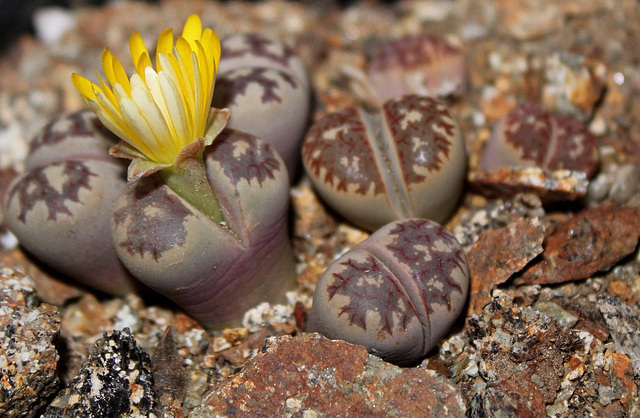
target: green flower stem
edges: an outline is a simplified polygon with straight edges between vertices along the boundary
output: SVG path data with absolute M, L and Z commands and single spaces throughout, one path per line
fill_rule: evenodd
M 222 224 L 225 220 L 219 203 L 212 189 L 208 179 L 202 155 L 200 152 L 199 155 L 176 162 L 173 166 L 160 170 L 160 173 L 165 182 L 169 187 L 193 206 L 209 217 L 218 224 Z

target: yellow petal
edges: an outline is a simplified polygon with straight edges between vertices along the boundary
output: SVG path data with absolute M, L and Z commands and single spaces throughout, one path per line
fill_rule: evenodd
M 73 83 L 76 88 L 81 94 L 85 100 L 90 99 L 95 99 L 95 95 L 94 90 L 99 88 L 92 82 L 79 74 L 73 73 L 71 77 Z
M 186 39 L 190 43 L 201 37 L 202 33 L 202 28 L 201 21 L 198 15 L 193 14 L 188 17 L 186 22 L 182 33 L 182 37 Z
M 211 30 L 210 28 L 206 28 L 203 33 L 201 41 L 203 46 L 205 49 L 207 56 L 214 59 L 216 72 L 218 67 L 221 54 L 221 46 L 220 41 L 216 33 Z
M 158 147 L 162 150 L 163 154 L 170 154 L 174 152 L 180 152 L 174 150 L 173 139 L 175 136 L 175 132 L 172 132 L 171 116 L 167 120 L 152 97 L 142 79 L 138 75 L 134 75 L 131 79 L 132 89 L 131 99 L 139 108 L 141 117 L 145 119 L 153 135 L 149 140 L 154 140 L 158 143 Z
M 102 57 L 103 68 L 108 80 L 112 87 L 119 83 L 124 88 L 128 96 L 130 93 L 130 89 L 129 80 L 123 67 L 117 57 L 110 52 L 108 48 L 104 49 Z
M 171 28 L 164 30 L 161 34 L 158 39 L 156 50 L 156 67 L 159 72 L 162 68 L 158 58 L 159 54 L 170 55 L 173 50 L 173 32 Z
M 149 65 L 150 65 L 148 56 L 148 52 L 140 34 L 136 30 L 131 36 L 129 42 L 129 47 L 133 63 L 135 67 L 136 71 L 140 76 L 144 78 L 144 68 Z M 146 55 L 146 59 L 142 58 Z
M 181 66 L 185 72 L 185 79 L 192 94 L 194 90 L 194 68 L 192 60 L 192 49 L 190 45 L 186 39 L 181 37 L 176 41 L 175 50 L 177 52 L 176 57 L 178 59 Z
M 110 86 L 107 85 L 107 84 L 100 75 L 96 69 L 96 75 L 99 81 L 101 88 L 102 91 L 115 108 L 119 107 L 118 106 L 117 101 L 114 94 L 113 93 Z
M 172 80 L 177 80 L 177 87 L 180 94 L 180 98 L 182 105 L 182 109 L 185 114 L 187 125 L 186 130 L 191 133 L 194 132 L 195 104 L 193 100 L 193 96 L 190 92 L 190 88 L 189 83 L 186 79 L 186 71 L 180 64 L 178 59 L 173 55 L 164 57 L 166 61 L 165 70 L 164 70 Z
M 144 152 L 143 149 L 146 148 L 152 153 L 145 152 L 151 159 L 158 162 L 167 163 L 173 162 L 165 158 L 165 154 L 159 145 L 159 142 L 155 136 L 146 119 L 142 116 L 141 111 L 137 104 L 133 100 L 128 97 L 124 97 L 120 102 L 120 106 L 123 118 L 135 133 L 133 138 L 134 142 L 129 144 Z

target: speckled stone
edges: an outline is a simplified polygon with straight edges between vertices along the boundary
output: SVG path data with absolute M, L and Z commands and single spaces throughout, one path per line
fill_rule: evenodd
M 540 218 L 544 217 L 545 213 L 540 200 L 538 196 L 534 194 L 519 194 L 509 199 L 496 199 L 479 208 L 463 214 L 460 224 L 456 225 L 452 231 L 457 239 L 466 251 L 469 249 L 479 237 L 483 231 L 499 229 L 515 222 L 521 219 Z
M 29 277 L 9 268 L 1 268 L 0 273 L 0 417 L 34 417 L 38 411 L 56 391 L 59 381 L 56 371 L 58 355 L 54 342 L 60 330 L 60 317 L 55 306 L 40 303 L 37 297 L 34 283 Z
M 539 196 L 543 202 L 551 202 L 577 200 L 584 197 L 587 192 L 588 181 L 584 172 L 564 170 L 546 171 L 536 167 L 507 167 L 488 172 L 478 170 L 469 173 L 467 179 L 472 189 L 490 197 L 510 197 L 518 193 L 533 193 Z
M 127 328 L 122 331 L 114 331 L 107 333 L 96 342 L 94 349 L 78 374 L 67 388 L 62 391 L 47 408 L 44 417 L 144 417 L 155 416 L 154 411 L 155 405 L 151 364 L 148 354 L 139 347 Z
M 616 297 L 606 296 L 600 296 L 598 299 L 598 305 L 600 310 L 603 315 L 615 344 L 619 351 L 626 354 L 631 360 L 636 376 L 640 375 L 640 308 L 637 306 L 629 306 Z
M 308 334 L 296 337 L 287 336 L 271 338 L 254 359 L 239 373 L 207 396 L 204 405 L 196 410 L 192 416 L 207 417 L 304 416 L 378 417 L 425 416 L 425 411 L 436 417 L 459 417 L 465 415 L 467 408 L 460 389 L 445 378 L 433 371 L 419 368 L 400 368 L 384 362 L 376 357 L 368 355 L 364 347 L 327 339 L 317 334 Z
M 563 377 L 563 362 L 569 358 L 568 352 L 580 345 L 580 339 L 574 334 L 561 331 L 553 320 L 530 307 L 522 308 L 516 306 L 504 293 L 494 291 L 494 299 L 484 309 L 481 315 L 471 317 L 468 321 L 469 327 L 467 331 L 471 345 L 477 348 L 478 370 L 484 381 L 482 385 L 475 385 L 472 394 L 472 416 L 545 416 L 546 404 L 554 401 Z

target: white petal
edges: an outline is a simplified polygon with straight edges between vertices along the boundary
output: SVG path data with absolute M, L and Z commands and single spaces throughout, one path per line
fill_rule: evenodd
M 158 75 L 152 68 L 148 68 L 145 72 L 146 81 L 147 89 L 153 100 L 158 107 L 162 114 L 165 120 L 170 121 L 171 117 L 164 97 L 160 88 L 158 79 Z M 173 132 L 173 127 L 169 125 L 169 129 Z
M 187 117 L 178 86 L 168 77 L 166 73 L 162 72 L 159 75 L 159 84 L 165 99 L 165 103 L 169 110 L 176 134 L 176 141 L 183 145 L 179 148 L 181 149 L 186 145 L 192 142 L 195 138 L 189 128 L 187 121 Z
M 144 146 L 147 146 L 152 155 L 148 155 L 149 159 L 158 162 L 164 163 L 168 162 L 164 156 L 163 152 L 158 145 L 158 141 L 148 124 L 145 118 L 141 115 L 140 110 L 136 103 L 128 97 L 124 97 L 119 102 L 123 117 L 126 121 L 136 133 L 136 141 L 130 144 L 144 153 Z
M 208 107 L 210 106 L 204 103 L 206 99 L 206 95 L 204 95 L 202 83 L 200 77 L 202 77 L 195 52 L 192 52 L 192 60 L 194 71 L 194 94 L 196 115 L 195 122 L 196 122 L 194 130 L 196 135 L 203 137 L 206 126 L 206 121 L 208 114 Z
M 141 115 L 147 122 L 150 129 L 152 130 L 154 138 L 158 141 L 158 146 L 163 150 L 164 154 L 175 155 L 180 149 L 176 150 L 175 144 L 172 133 L 169 127 L 171 120 L 167 121 L 156 103 L 151 96 L 147 87 L 141 77 L 135 74 L 131 78 L 131 83 L 132 89 L 131 94 L 133 102 L 138 106 Z

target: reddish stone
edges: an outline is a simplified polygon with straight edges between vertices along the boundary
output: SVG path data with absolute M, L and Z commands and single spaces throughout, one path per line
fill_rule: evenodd
M 248 417 L 258 415 L 275 416 L 315 414 L 322 416 L 424 416 L 425 411 L 429 411 L 434 417 L 465 416 L 466 406 L 459 388 L 433 371 L 416 368 L 403 369 L 384 362 L 367 354 L 366 348 L 337 340 L 330 340 L 313 333 L 295 337 L 287 336 L 269 339 L 254 359 L 243 370 L 207 396 L 203 410 L 210 414 L 226 416 Z
M 559 283 L 586 278 L 597 272 L 607 270 L 623 258 L 635 250 L 640 234 L 640 208 L 609 205 L 599 207 L 589 208 L 574 216 L 560 225 L 543 243 L 544 251 L 540 260 L 530 265 L 517 280 L 517 284 L 544 284 Z
M 83 295 L 84 292 L 70 282 L 67 282 L 64 276 L 43 269 L 41 265 L 37 264 L 27 256 L 19 247 L 10 251 L 0 252 L 0 266 L 6 266 L 21 271 L 35 281 L 35 287 L 40 299 L 44 302 L 58 306 L 64 305 L 68 300 L 77 298 Z
M 634 378 L 634 370 L 630 358 L 624 354 L 615 352 L 609 352 L 613 366 L 612 370 L 610 370 L 612 382 L 616 388 L 624 394 L 619 398 L 621 403 L 626 407 L 629 407 L 629 402 L 636 398 L 637 390 Z
M 543 202 L 570 201 L 580 199 L 586 195 L 588 181 L 584 173 L 565 170 L 555 171 L 545 171 L 537 167 L 507 167 L 488 172 L 477 170 L 469 173 L 467 180 L 473 190 L 490 197 L 511 197 L 519 193 L 532 193 L 538 195 Z
M 470 292 L 470 305 L 468 315 L 479 312 L 491 299 L 491 293 L 493 289 L 510 278 L 515 273 L 521 270 L 530 261 L 543 251 L 542 246 L 545 230 L 538 218 L 525 218 L 499 229 L 483 231 L 467 255 L 470 272 L 471 287 Z

